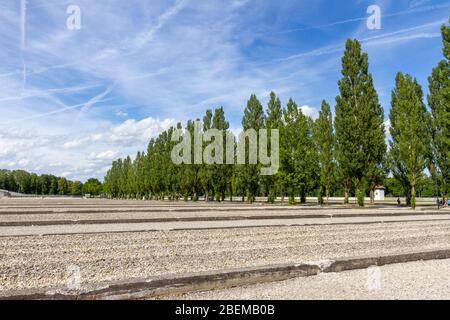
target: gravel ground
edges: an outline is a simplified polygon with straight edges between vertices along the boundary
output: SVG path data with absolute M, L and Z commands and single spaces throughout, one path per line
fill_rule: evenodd
M 278 219 L 266 219 L 211 221 L 158 222 L 124 223 L 117 222 L 102 224 L 71 224 L 35 226 L 14 226 L 0 227 L 0 237 L 11 236 L 25 236 L 75 234 L 109 233 L 126 232 L 162 231 L 181 230 L 191 230 L 241 228 L 273 226 L 298 226 L 340 224 L 354 224 L 383 223 L 421 221 L 450 221 L 450 215 L 423 215 L 421 216 L 404 216 L 380 217 L 318 218 Z
M 188 231 L 120 233 L 39 236 L 21 237 L 0 237 L 0 290 L 20 289 L 59 286 L 65 284 L 71 266 L 79 266 L 82 284 L 168 274 L 175 274 L 284 263 L 296 263 L 353 256 L 389 254 L 442 248 L 450 246 L 450 221 L 415 222 L 361 225 L 339 225 L 284 227 L 265 227 L 241 229 L 195 230 Z
M 80 220 L 131 219 L 153 219 L 176 218 L 189 218 L 193 217 L 198 218 L 227 217 L 241 217 L 241 218 L 258 216 L 275 218 L 278 216 L 307 216 L 314 215 L 333 216 L 337 217 L 343 215 L 387 215 L 400 213 L 404 214 L 419 215 L 428 213 L 423 211 L 378 210 L 380 209 L 365 210 L 327 209 L 313 210 L 309 209 L 285 210 L 243 210 L 238 208 L 232 210 L 222 211 L 218 210 L 185 212 L 175 210 L 169 211 L 147 211 L 129 210 L 124 212 L 106 211 L 100 212 L 96 211 L 79 213 L 75 211 L 68 213 L 63 212 L 57 213 L 50 213 L 40 214 L 29 211 L 27 213 L 5 214 L 0 213 L 0 222 L 42 221 L 58 221 L 65 220 L 69 221 Z M 448 214 L 450 217 L 450 212 L 441 211 L 440 214 Z
M 179 296 L 166 297 L 166 299 L 208 300 L 228 300 L 232 299 L 243 300 L 263 299 L 272 300 L 284 299 L 301 300 L 335 300 L 339 299 L 350 300 L 381 299 L 421 300 L 423 299 L 450 300 L 450 260 L 432 260 L 390 265 L 374 268 L 336 273 L 322 273 L 317 276 L 297 278 L 279 282 L 259 284 L 250 286 L 196 293 Z

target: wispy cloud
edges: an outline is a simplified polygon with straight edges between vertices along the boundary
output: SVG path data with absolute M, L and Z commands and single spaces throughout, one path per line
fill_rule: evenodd
M 412 9 L 404 10 L 399 12 L 383 14 L 382 17 L 383 19 L 396 17 L 414 14 L 440 10 L 450 8 L 450 3 L 439 5 L 431 5 L 419 7 L 424 4 L 430 1 L 426 0 L 426 1 L 418 2 L 414 5 L 409 7 Z M 341 25 L 358 22 L 365 21 L 367 20 L 368 16 L 364 16 L 359 17 L 355 18 L 336 21 L 331 23 L 323 24 L 315 26 L 311 26 L 300 28 L 296 28 L 270 33 L 275 35 L 278 34 L 283 34 L 301 31 L 305 31 L 309 30 L 316 29 L 328 28 Z
M 188 2 L 188 0 L 176 0 L 174 4 L 158 17 L 156 25 L 152 26 L 147 30 L 139 34 L 134 38 L 133 45 L 133 50 L 138 50 L 149 42 L 152 41 L 156 33 L 161 29 L 175 16 L 179 13 Z
M 112 91 L 113 87 L 114 86 L 110 86 L 107 88 L 101 93 L 95 96 L 90 99 L 81 107 L 81 111 L 85 111 L 92 107 L 94 105 L 100 102 L 105 101 L 106 101 L 105 97 Z
M 12 1 L 1 2 L 0 20 L 0 167 L 15 163 L 11 168 L 20 167 L 20 159 L 29 160 L 24 168 L 61 174 L 82 179 L 95 175 L 101 178 L 111 156 L 123 156 L 145 149 L 148 139 L 178 122 L 202 117 L 206 108 L 225 106 L 227 118 L 234 129 L 240 126 L 243 109 L 250 94 L 255 92 L 263 103 L 267 104 L 268 94 L 271 90 L 278 92 L 284 104 L 291 95 L 307 114 L 315 116 L 322 99 L 333 100 L 337 93 L 341 55 L 347 37 L 360 37 L 365 48 L 371 50 L 371 66 L 379 66 L 374 71 L 377 86 L 388 93 L 396 71 L 403 67 L 405 53 L 429 66 L 422 68 L 410 67 L 419 79 L 426 79 L 426 72 L 441 55 L 441 44 L 438 38 L 444 12 L 450 3 L 442 1 L 408 3 L 388 1 L 377 2 L 386 6 L 382 30 L 370 31 L 365 27 L 366 10 L 364 1 L 339 2 L 331 11 L 332 2 L 290 0 L 281 2 L 236 0 L 216 1 L 100 1 L 78 0 L 82 15 L 82 30 L 68 31 L 65 25 L 67 1 L 53 1 L 35 0 L 27 5 L 26 44 L 22 61 L 20 5 Z M 26 62 L 26 87 L 23 86 L 24 62 Z M 59 167 L 50 167 L 51 163 L 61 163 Z M 426 50 L 417 50 L 421 46 L 426 46 Z

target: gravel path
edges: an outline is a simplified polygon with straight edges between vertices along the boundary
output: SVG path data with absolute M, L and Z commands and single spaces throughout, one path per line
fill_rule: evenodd
M 273 219 L 253 220 L 198 221 L 190 222 L 167 222 L 133 223 L 84 224 L 74 224 L 35 226 L 16 226 L 0 227 L 0 237 L 11 236 L 46 235 L 73 234 L 108 233 L 125 232 L 160 231 L 181 230 L 194 230 L 224 228 L 241 228 L 271 226 L 297 226 L 318 225 L 341 224 L 356 224 L 411 221 L 439 221 L 446 220 L 450 221 L 450 215 L 418 215 L 416 216 L 373 217 L 328 218 Z
M 278 227 L 266 227 L 242 229 L 232 229 L 122 233 L 37 236 L 23 237 L 0 237 L 0 290 L 48 287 L 64 285 L 68 276 L 68 270 L 73 266 L 79 267 L 82 282 L 87 283 L 171 274 L 182 274 L 188 272 L 196 272 L 284 263 L 295 263 L 353 256 L 391 254 L 412 251 L 437 249 L 450 246 L 450 221 L 418 222 L 360 225 L 341 225 Z
M 246 300 L 261 299 L 275 300 L 280 299 L 307 300 L 311 299 L 318 300 L 335 300 L 339 299 L 352 300 L 377 299 L 407 299 L 416 300 L 429 299 L 450 300 L 450 260 L 432 260 L 389 265 L 376 268 L 335 273 L 323 273 L 316 276 L 291 279 L 286 281 L 261 284 L 251 286 L 220 290 L 168 297 L 172 299 L 200 300 L 205 299 L 219 300 L 240 299 Z
M 413 215 L 436 214 L 436 211 L 432 212 L 423 211 L 387 210 L 376 209 L 368 210 L 325 209 L 321 210 L 302 209 L 290 210 L 243 210 L 238 208 L 236 209 L 223 211 L 219 210 L 182 212 L 177 210 L 165 211 L 149 211 L 127 210 L 121 212 L 113 211 L 103 211 L 101 212 L 93 210 L 89 212 L 80 212 L 74 211 L 69 213 L 65 212 L 40 214 L 29 211 L 25 213 L 14 213 L 10 212 L 7 214 L 0 212 L 0 222 L 42 221 L 69 221 L 80 220 L 143 219 L 165 219 L 170 218 L 174 219 L 199 218 L 209 219 L 219 217 L 234 217 L 238 218 L 255 217 L 271 217 L 275 218 L 280 217 L 290 217 L 309 216 L 313 217 L 320 216 L 326 217 L 333 216 L 337 217 L 353 215 L 351 216 L 390 215 Z M 441 211 L 437 214 L 450 216 L 450 211 Z

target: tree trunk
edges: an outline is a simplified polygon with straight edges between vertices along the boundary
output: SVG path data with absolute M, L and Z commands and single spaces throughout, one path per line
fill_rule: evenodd
M 364 180 L 362 180 L 357 183 L 357 188 L 356 193 L 358 206 L 360 207 L 364 207 L 365 203 L 365 185 Z
M 305 204 L 306 202 L 306 193 L 304 189 L 302 188 L 300 196 L 300 202 L 301 204 Z
M 344 204 L 348 205 L 349 204 L 349 200 L 350 184 L 348 177 L 346 180 L 345 178 L 344 185 Z
M 416 187 L 415 182 L 412 182 L 411 189 L 411 208 L 415 209 L 416 207 L 416 197 L 415 192 L 416 194 Z

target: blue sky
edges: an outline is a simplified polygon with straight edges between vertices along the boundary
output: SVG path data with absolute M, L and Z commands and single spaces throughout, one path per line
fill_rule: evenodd
M 437 0 L 355 0 L 351 1 L 333 0 L 272 1 L 258 0 L 99 0 L 95 1 L 27 0 L 25 10 L 21 10 L 21 0 L 0 0 L 0 168 L 23 169 L 40 173 L 50 173 L 83 180 L 92 176 L 102 178 L 113 159 L 145 149 L 149 139 L 177 122 L 204 116 L 205 109 L 223 106 L 233 129 L 238 131 L 247 98 L 254 92 L 265 105 L 271 89 L 280 96 L 284 105 L 290 96 L 312 117 L 316 117 L 322 98 L 334 105 L 340 71 L 340 62 L 346 38 L 359 38 L 365 51 L 369 53 L 371 71 L 387 118 L 395 74 L 399 71 L 408 72 L 417 78 L 427 93 L 427 78 L 441 57 L 440 26 L 449 19 L 450 2 Z M 369 30 L 366 25 L 367 7 L 374 4 L 381 8 L 382 26 L 381 30 Z M 70 30 L 66 27 L 67 7 L 75 3 L 81 10 L 81 30 Z

